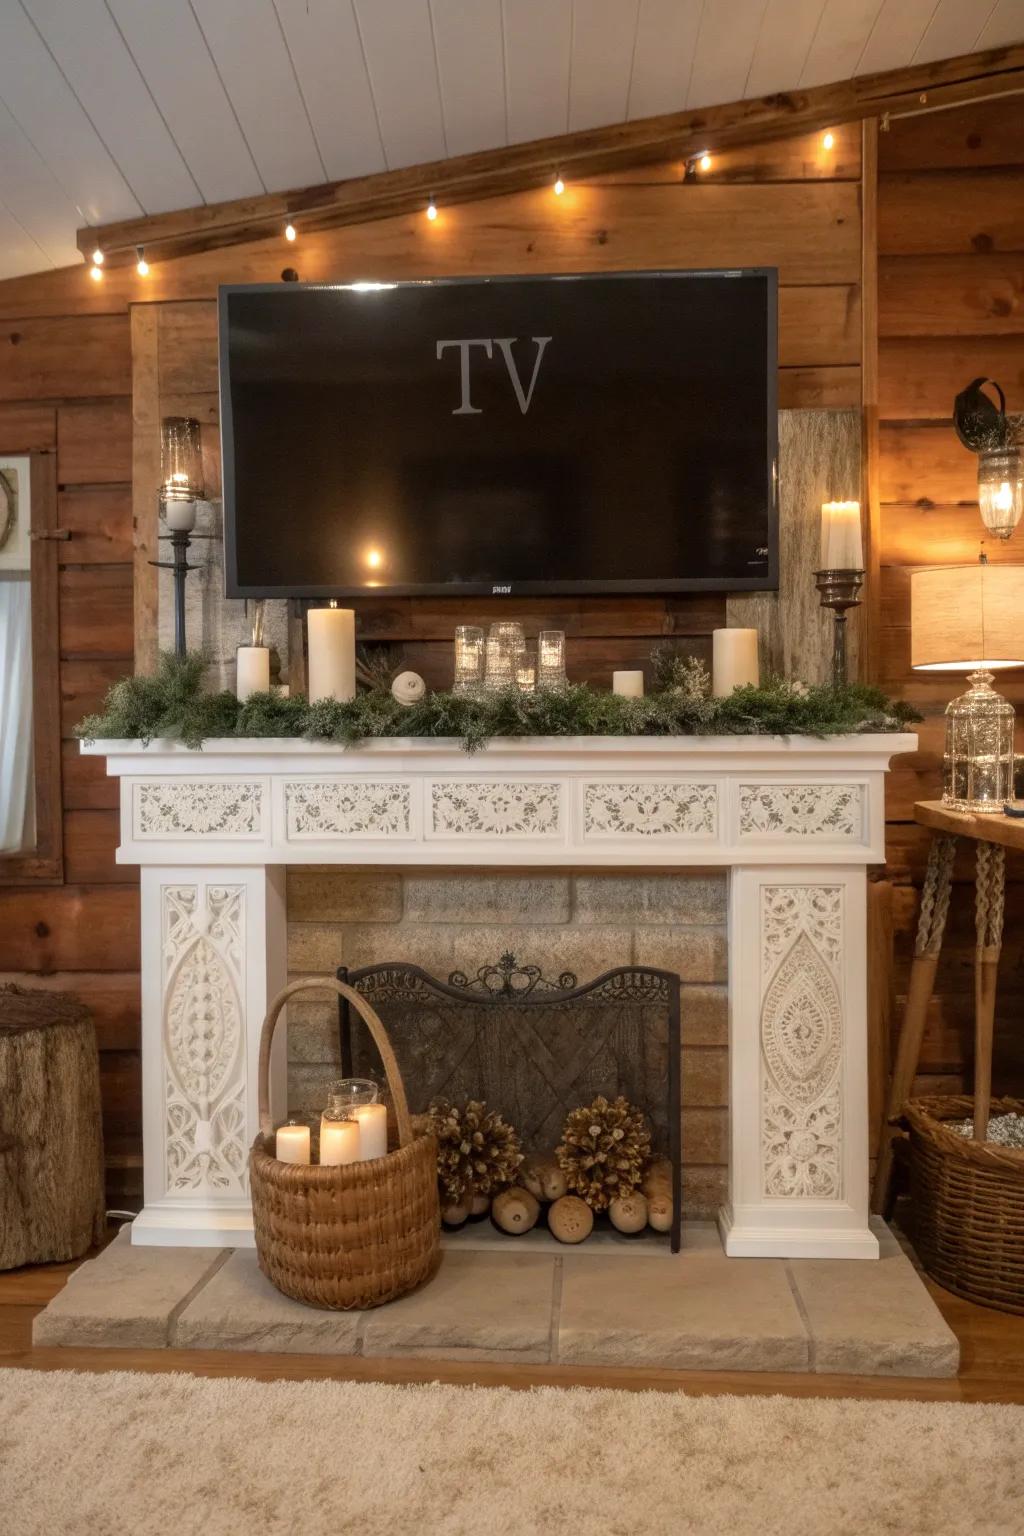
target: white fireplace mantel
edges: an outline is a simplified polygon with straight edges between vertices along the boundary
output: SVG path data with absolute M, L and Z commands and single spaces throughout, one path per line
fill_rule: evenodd
M 658 869 L 727 866 L 730 870 L 730 1195 L 719 1221 L 729 1255 L 873 1258 L 879 1249 L 869 1228 L 866 1027 L 866 865 L 884 862 L 884 776 L 892 756 L 916 748 L 913 734 L 880 734 L 830 738 L 539 738 L 495 740 L 471 756 L 453 740 L 380 739 L 351 748 L 288 739 L 216 740 L 197 752 L 170 741 L 89 743 L 82 751 L 108 756 L 108 772 L 122 778 L 120 862 L 142 865 L 142 998 L 145 1208 L 132 1227 L 134 1243 L 234 1246 L 252 1241 L 246 1158 L 257 1128 L 255 1068 L 261 1019 L 286 976 L 285 864 Z M 285 1112 L 284 1050 L 272 1066 L 272 1107 L 279 1119 Z

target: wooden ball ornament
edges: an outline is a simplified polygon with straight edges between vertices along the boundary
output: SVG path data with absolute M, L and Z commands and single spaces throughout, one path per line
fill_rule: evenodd
M 635 1234 L 640 1232 L 646 1227 L 648 1219 L 648 1200 L 639 1190 L 612 1200 L 609 1206 L 609 1216 L 613 1226 L 619 1231 L 625 1234 Z
M 403 671 L 396 676 L 391 685 L 391 693 L 398 703 L 408 706 L 418 702 L 426 695 L 426 685 L 424 679 L 417 673 L 413 671 Z
M 552 1204 L 548 1213 L 548 1221 L 549 1229 L 558 1241 L 567 1244 L 576 1244 L 586 1239 L 593 1229 L 594 1219 L 593 1211 L 582 1199 L 574 1195 L 564 1195 Z
M 672 1163 L 666 1158 L 655 1158 L 644 1174 L 640 1186 L 642 1193 L 649 1198 L 653 1194 L 662 1192 L 666 1189 L 671 1192 L 673 1183 Z
M 474 1194 L 470 1200 L 469 1213 L 469 1217 L 475 1219 L 481 1218 L 489 1212 L 491 1205 L 491 1196 L 479 1194 Z
M 522 1234 L 532 1229 L 539 1217 L 540 1207 L 538 1200 L 527 1189 L 520 1186 L 514 1186 L 494 1197 L 491 1207 L 492 1219 L 501 1230 L 512 1235 Z
M 522 1172 L 522 1183 L 541 1203 L 550 1203 L 566 1195 L 568 1186 L 565 1175 L 554 1154 L 549 1154 L 532 1158 Z
M 672 1196 L 670 1192 L 662 1191 L 651 1195 L 647 1200 L 647 1218 L 649 1226 L 655 1231 L 662 1233 L 671 1231 L 673 1208 Z
M 469 1205 L 460 1203 L 447 1206 L 442 1211 L 442 1222 L 447 1227 L 459 1227 L 465 1223 L 469 1215 Z

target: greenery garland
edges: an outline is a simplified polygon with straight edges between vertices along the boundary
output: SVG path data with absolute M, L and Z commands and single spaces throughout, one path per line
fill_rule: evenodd
M 109 689 L 102 713 L 84 718 L 75 731 L 84 740 L 172 738 L 194 749 L 215 738 L 291 738 L 351 745 L 376 737 L 457 738 L 472 753 L 492 738 L 534 736 L 624 736 L 805 735 L 824 737 L 847 733 L 893 732 L 920 718 L 912 708 L 867 685 L 806 687 L 772 678 L 762 687 L 745 687 L 722 699 L 708 697 L 706 674 L 699 663 L 669 663 L 656 657 L 655 675 L 666 676 L 667 685 L 641 699 L 629 699 L 582 684 L 524 694 L 514 688 L 479 698 L 439 690 L 410 706 L 400 705 L 384 687 L 361 692 L 352 702 L 317 701 L 271 693 L 254 694 L 242 705 L 231 692 L 209 693 L 202 688 L 206 659 L 195 652 L 182 659 L 165 652 L 155 675 L 127 677 Z

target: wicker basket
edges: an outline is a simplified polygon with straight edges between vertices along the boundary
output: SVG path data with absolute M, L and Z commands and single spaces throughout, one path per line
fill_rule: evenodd
M 249 1158 L 256 1247 L 261 1270 L 284 1295 L 320 1308 L 344 1310 L 371 1308 L 393 1300 L 433 1277 L 440 1263 L 440 1225 L 436 1141 L 432 1135 L 413 1135 L 405 1092 L 392 1047 L 380 1018 L 362 996 L 334 978 L 315 977 L 293 982 L 277 995 L 262 1026 L 258 1082 L 260 1129 Z M 277 1161 L 269 1104 L 269 1061 L 276 1024 L 284 1006 L 297 992 L 326 987 L 345 997 L 363 1018 L 382 1058 L 394 1106 L 399 1146 L 378 1159 L 337 1166 L 303 1165 Z
M 946 1128 L 945 1121 L 973 1119 L 973 1099 L 967 1095 L 917 1098 L 906 1103 L 902 1118 L 910 1133 L 910 1160 L 915 1248 L 927 1273 L 949 1291 L 983 1305 L 1014 1313 L 1024 1313 L 1024 1150 L 976 1142 Z M 990 1113 L 1024 1112 L 1024 1103 L 1014 1098 L 993 1099 Z

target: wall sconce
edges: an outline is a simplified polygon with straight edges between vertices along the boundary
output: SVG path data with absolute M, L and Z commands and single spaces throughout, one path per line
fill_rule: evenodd
M 990 533 L 1002 540 L 1009 539 L 1024 513 L 1024 468 L 1019 447 L 1014 439 L 1022 418 L 1008 418 L 1005 411 L 1005 395 L 997 382 L 977 377 L 958 395 L 954 403 L 953 424 L 961 443 L 978 456 L 978 499 L 981 518 Z M 998 396 L 998 407 L 984 391 L 985 385 L 991 385 Z
M 161 539 L 169 538 L 173 553 L 172 561 L 150 561 L 155 567 L 172 570 L 174 579 L 175 619 L 175 653 L 180 657 L 186 655 L 185 612 L 185 580 L 189 571 L 197 568 L 188 564 L 188 551 L 194 537 L 212 537 L 208 535 L 194 535 L 198 502 L 206 497 L 202 470 L 201 429 L 198 420 L 182 417 L 167 417 L 161 422 L 161 481 L 159 494 L 160 514 L 169 530 Z

